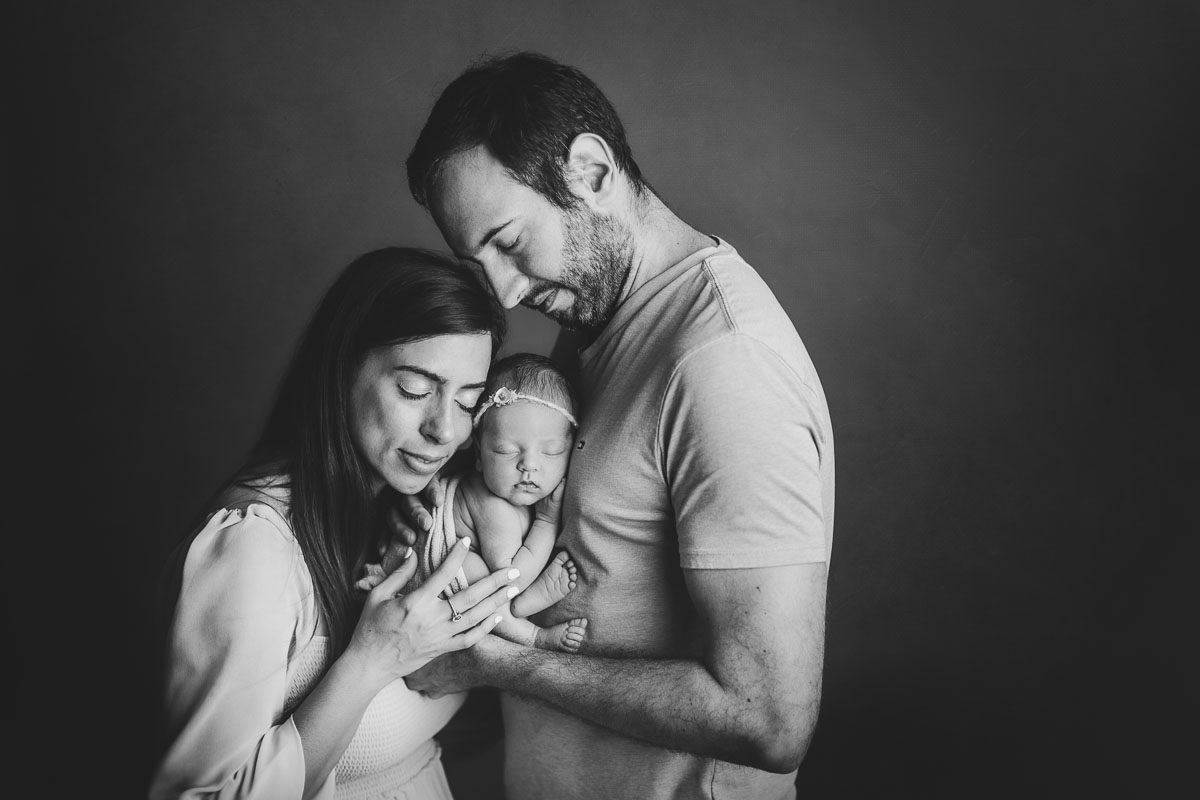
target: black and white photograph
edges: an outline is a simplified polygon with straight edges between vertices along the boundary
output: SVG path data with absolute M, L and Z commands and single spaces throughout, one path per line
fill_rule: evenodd
M 12 797 L 288 800 L 760 800 L 1188 797 L 1196 791 L 1199 546 L 1185 505 L 1199 484 L 1192 458 L 1196 311 L 1185 306 L 1200 214 L 1200 4 L 1175 0 L 1142 3 L 830 0 L 607 2 L 66 1 L 11 11 L 7 204 L 13 241 L 5 279 L 16 369 L 6 382 L 16 443 L 7 541 Z

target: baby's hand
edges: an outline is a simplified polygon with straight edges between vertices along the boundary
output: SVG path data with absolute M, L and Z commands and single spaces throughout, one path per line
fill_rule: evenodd
M 558 485 L 551 494 L 538 501 L 535 506 L 535 516 L 537 520 L 548 522 L 556 528 L 561 527 L 562 502 L 565 484 L 565 477 Z

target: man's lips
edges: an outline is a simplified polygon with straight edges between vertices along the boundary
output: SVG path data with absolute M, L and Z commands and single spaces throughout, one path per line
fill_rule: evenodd
M 558 288 L 551 288 L 539 294 L 534 298 L 530 298 L 525 304 L 534 310 L 542 313 L 546 313 L 552 308 L 558 293 Z

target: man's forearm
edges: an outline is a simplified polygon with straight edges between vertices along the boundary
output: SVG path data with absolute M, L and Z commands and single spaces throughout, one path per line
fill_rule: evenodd
M 791 772 L 799 763 L 792 754 L 798 749 L 802 756 L 817 717 L 820 689 L 819 674 L 808 691 L 797 690 L 797 700 L 804 706 L 791 711 L 803 718 L 800 727 L 805 731 L 803 743 L 779 743 L 781 731 L 763 697 L 723 687 L 702 662 L 683 660 L 653 660 L 600 658 L 525 648 L 503 641 L 478 662 L 479 680 L 507 691 L 548 702 L 572 714 L 622 734 L 666 747 L 778 772 Z
M 824 652 L 825 564 L 811 563 L 767 568 L 686 571 L 685 577 L 703 632 L 704 652 L 702 658 L 661 660 L 596 657 L 526 648 L 490 635 L 469 650 L 443 656 L 405 679 L 413 689 L 440 693 L 457 692 L 477 685 L 489 685 L 555 705 L 568 713 L 634 738 L 672 749 L 696 753 L 783 774 L 798 768 L 811 740 L 819 709 Z

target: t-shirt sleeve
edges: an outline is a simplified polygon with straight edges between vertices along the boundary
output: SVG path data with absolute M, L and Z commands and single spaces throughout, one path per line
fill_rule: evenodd
M 820 409 L 816 393 L 769 346 L 746 334 L 729 334 L 687 355 L 673 374 L 664 399 L 659 442 L 661 458 L 675 514 L 681 567 L 698 569 L 759 567 L 826 562 L 825 523 L 822 505 Z
M 303 609 L 312 602 L 300 551 L 291 537 L 252 506 L 245 512 L 219 511 L 194 540 L 188 553 L 169 645 L 166 706 L 173 740 L 155 777 L 150 797 L 300 797 L 304 788 L 304 759 L 299 734 L 290 716 L 284 717 L 289 649 L 306 614 Z M 333 792 L 332 779 L 321 795 Z

